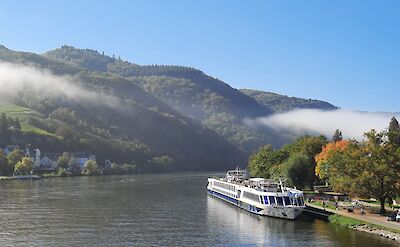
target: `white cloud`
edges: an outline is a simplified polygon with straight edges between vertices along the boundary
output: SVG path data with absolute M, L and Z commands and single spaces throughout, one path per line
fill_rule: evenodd
M 276 130 L 290 132 L 299 135 L 315 133 L 323 134 L 329 138 L 331 137 L 336 129 L 341 129 L 344 138 L 354 138 L 362 141 L 364 133 L 372 129 L 378 130 L 382 130 L 388 127 L 391 118 L 394 116 L 398 119 L 398 114 L 388 113 L 383 113 L 363 112 L 339 109 L 335 110 L 326 111 L 315 109 L 297 109 L 287 112 L 274 114 L 270 116 L 253 119 L 245 119 L 244 121 L 247 125 L 255 127 L 266 126 Z
M 24 65 L 0 62 L 0 97 L 13 97 L 23 90 L 28 90 L 28 92 L 33 94 L 38 93 L 43 93 L 47 96 L 63 96 L 73 100 L 88 104 L 93 104 L 107 106 L 115 108 L 120 106 L 120 101 L 115 97 L 99 92 L 90 91 L 79 86 L 78 83 L 71 78 L 65 77 L 57 76 L 46 70 L 42 70 Z

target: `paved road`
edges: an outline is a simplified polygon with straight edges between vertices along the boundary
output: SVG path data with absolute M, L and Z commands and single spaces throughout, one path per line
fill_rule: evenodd
M 360 210 L 356 209 L 354 213 L 350 213 L 345 210 L 341 209 L 342 210 L 334 210 L 327 208 L 323 208 L 312 204 L 308 204 L 309 206 L 314 207 L 321 209 L 341 215 L 357 219 L 358 220 L 364 221 L 368 223 L 379 225 L 389 228 L 393 229 L 400 230 L 400 224 L 399 222 L 387 221 L 387 217 L 374 214 L 371 214 L 367 212 L 365 215 L 361 215 Z

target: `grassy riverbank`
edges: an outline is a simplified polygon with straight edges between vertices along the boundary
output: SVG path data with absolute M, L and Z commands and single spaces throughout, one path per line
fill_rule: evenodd
M 349 228 L 353 230 L 364 232 L 371 234 L 377 235 L 394 240 L 400 243 L 400 224 L 386 221 L 385 217 L 379 219 L 372 215 L 360 215 L 358 212 L 354 213 L 347 213 L 347 211 L 342 209 L 337 210 L 333 209 L 327 205 L 321 208 L 322 202 L 318 201 L 317 202 L 307 203 L 308 206 L 319 210 L 324 210 L 333 214 L 328 217 L 329 223 L 335 224 Z
M 332 204 L 334 203 L 326 202 L 325 205 L 320 201 L 313 201 L 311 202 L 307 202 L 307 204 L 317 206 L 323 208 L 327 208 L 333 210 L 335 210 L 335 206 Z

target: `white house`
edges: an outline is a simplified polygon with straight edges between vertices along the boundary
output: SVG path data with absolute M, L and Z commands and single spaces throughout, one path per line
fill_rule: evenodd
M 79 153 L 74 154 L 75 158 L 73 162 L 73 163 L 77 164 L 82 168 L 83 168 L 86 162 L 90 160 L 96 160 L 96 159 L 95 155 L 88 155 L 83 152 L 79 152 Z

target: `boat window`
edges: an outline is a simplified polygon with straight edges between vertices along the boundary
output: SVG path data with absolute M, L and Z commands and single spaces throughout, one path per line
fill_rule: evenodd
M 291 201 L 290 201 L 289 197 L 285 196 L 284 198 L 283 196 L 284 200 L 285 206 L 287 206 L 291 205 Z
M 268 204 L 267 205 L 269 204 L 268 197 L 269 196 L 264 196 L 264 204 Z
M 276 204 L 274 196 L 268 196 L 269 202 L 271 204 Z
M 262 196 L 259 196 L 259 199 L 262 205 L 264 202 Z
M 276 201 L 278 205 L 282 205 L 283 207 L 283 198 L 281 197 L 276 197 Z

